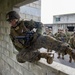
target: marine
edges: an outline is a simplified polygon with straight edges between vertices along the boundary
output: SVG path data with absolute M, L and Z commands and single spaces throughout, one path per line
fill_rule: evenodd
M 75 54 L 74 50 L 70 47 L 69 47 L 67 43 L 66 46 L 63 42 L 59 41 L 52 37 L 48 36 L 44 36 L 41 34 L 42 26 L 43 24 L 40 22 L 36 22 L 32 20 L 30 21 L 22 21 L 18 20 L 20 19 L 20 17 L 17 12 L 13 11 L 11 11 L 7 13 L 6 16 L 6 20 L 10 23 L 11 27 L 10 32 L 10 37 L 12 41 L 14 46 L 19 52 L 16 56 L 17 60 L 19 63 L 23 63 L 27 61 L 29 62 L 33 62 L 38 61 L 42 58 L 45 58 L 46 59 L 48 64 L 51 64 L 53 61 L 53 57 L 49 55 L 51 55 L 51 53 L 47 53 L 47 52 L 42 53 L 38 51 L 37 50 L 43 47 L 47 49 L 55 50 L 57 52 L 61 51 L 59 52 L 63 53 L 65 52 L 72 56 L 72 57 L 75 61 Z
M 40 36 L 42 32 L 42 28 L 43 24 L 40 22 L 36 22 L 32 20 L 28 21 L 28 20 L 23 21 L 19 21 L 20 17 L 17 12 L 13 11 L 11 11 L 7 13 L 6 16 L 7 21 L 11 24 L 10 33 L 10 37 L 14 46 L 16 49 L 17 50 L 19 51 L 19 55 L 18 53 L 17 58 L 18 62 L 22 63 L 25 62 L 25 61 L 26 60 L 30 62 L 36 61 L 40 59 L 41 57 L 46 58 L 48 63 L 51 63 L 53 59 L 52 58 L 51 56 L 50 58 L 50 53 L 41 53 L 38 51 L 31 50 L 31 47 L 33 50 L 33 45 L 35 48 L 34 43 L 39 36 Z M 16 38 L 19 36 L 26 36 L 26 38 L 24 39 L 20 39 L 22 38 L 18 39 Z M 22 59 L 24 58 L 25 59 L 24 62 Z
M 68 30 L 68 28 L 65 29 L 66 38 L 66 42 L 69 43 L 69 42 L 71 35 Z
M 67 42 L 67 36 L 64 32 L 62 28 L 59 28 L 57 34 L 56 32 L 54 37 L 58 40 L 63 42 Z M 58 57 L 56 58 L 60 58 L 61 53 L 62 54 L 62 59 L 64 59 L 64 55 L 67 53 L 62 53 L 59 51 L 58 53 Z
M 72 48 L 75 49 L 75 32 L 73 32 L 73 36 L 70 38 L 69 43 Z M 70 56 L 69 58 L 71 59 L 68 61 L 72 62 L 72 57 Z

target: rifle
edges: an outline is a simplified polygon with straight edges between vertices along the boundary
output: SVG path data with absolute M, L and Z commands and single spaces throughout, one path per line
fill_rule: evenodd
M 19 42 L 24 45 L 29 45 L 31 40 L 34 33 L 35 32 L 30 31 L 28 32 L 27 33 L 26 31 L 25 36 L 16 36 L 15 39 L 18 39 Z M 21 42 L 21 40 L 24 40 L 24 43 Z

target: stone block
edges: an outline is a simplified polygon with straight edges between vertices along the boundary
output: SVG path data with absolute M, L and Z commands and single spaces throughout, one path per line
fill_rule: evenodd
M 11 68 L 11 71 L 10 71 L 12 75 L 19 75 L 19 72 L 17 71 L 13 68 Z
M 20 73 L 21 74 L 23 74 L 22 70 L 22 66 L 15 62 L 14 63 L 14 69 Z
M 3 49 L 3 53 L 4 55 L 9 57 L 9 51 L 5 49 L 4 51 Z
M 42 69 L 43 71 L 42 67 L 33 63 L 30 63 L 29 65 L 29 69 L 32 73 L 33 72 L 34 75 L 43 75 Z
M 2 67 L 6 70 L 10 71 L 11 69 L 10 65 L 8 63 L 4 62 L 4 67 Z
M 36 75 L 34 73 L 24 68 L 22 68 L 23 74 L 24 75 Z
M 7 61 L 7 63 L 12 67 L 14 67 L 14 61 L 10 58 L 8 56 Z

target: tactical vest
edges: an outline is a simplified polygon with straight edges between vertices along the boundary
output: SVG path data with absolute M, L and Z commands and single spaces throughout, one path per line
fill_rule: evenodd
M 16 38 L 15 40 L 15 36 L 24 36 L 24 33 L 22 32 L 26 32 L 26 27 L 25 29 L 24 22 L 22 21 L 15 27 L 11 27 L 10 32 L 10 37 L 12 41 L 13 44 L 18 51 L 19 51 L 25 47 L 25 45 L 24 47 L 22 43 L 25 41 L 23 40 L 22 39 L 20 43 Z
M 15 40 L 15 36 L 25 36 L 25 32 L 24 34 L 23 32 L 31 31 L 33 28 L 37 28 L 37 29 L 36 33 L 38 33 L 34 35 L 32 36 L 34 37 L 32 41 L 33 42 L 37 39 L 38 35 L 36 35 L 39 34 L 41 34 L 42 30 L 42 23 L 33 21 L 22 21 L 15 27 L 11 27 L 10 33 L 10 37 L 13 43 L 13 44 L 18 51 L 20 51 L 22 49 L 27 47 L 28 46 L 22 44 L 26 41 L 22 40 L 20 40 L 20 41 L 16 39 Z

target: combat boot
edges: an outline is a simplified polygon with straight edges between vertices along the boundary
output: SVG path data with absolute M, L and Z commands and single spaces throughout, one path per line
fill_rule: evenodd
M 72 57 L 70 55 L 69 57 L 69 61 L 71 64 L 72 60 Z
M 24 60 L 23 56 L 21 54 L 17 54 L 16 57 L 17 61 L 20 63 L 25 63 L 27 61 L 25 60 Z
M 60 56 L 60 52 L 58 52 L 58 57 L 57 57 L 59 60 Z
M 46 59 L 48 64 L 52 64 L 53 60 L 53 54 L 51 53 L 40 53 L 40 58 L 45 58 Z

